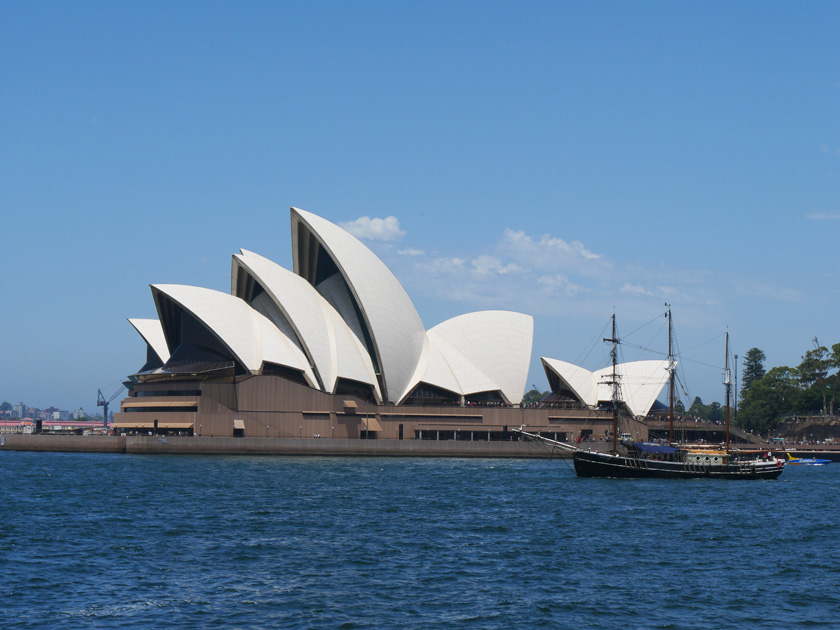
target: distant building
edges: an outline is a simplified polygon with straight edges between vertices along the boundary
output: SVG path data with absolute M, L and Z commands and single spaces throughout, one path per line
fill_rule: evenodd
M 0 423 L 0 433 L 33 433 L 33 424 L 17 420 L 13 421 L 3 420 Z

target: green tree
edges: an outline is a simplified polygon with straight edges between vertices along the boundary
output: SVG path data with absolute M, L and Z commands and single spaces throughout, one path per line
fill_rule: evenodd
M 826 381 L 831 365 L 831 357 L 827 348 L 818 344 L 818 339 L 814 336 L 813 341 L 815 348 L 804 353 L 801 364 L 797 367 L 797 374 L 802 385 L 807 390 L 814 390 L 819 393 L 822 400 L 821 412 L 825 415 L 827 408 L 827 400 Z
M 834 415 L 834 404 L 837 396 L 838 388 L 838 383 L 840 383 L 840 362 L 840 343 L 835 343 L 831 349 L 831 353 L 829 358 L 830 368 L 835 370 L 835 374 L 833 376 L 832 393 L 829 408 L 829 415 Z
M 711 422 L 720 422 L 724 421 L 725 417 L 725 410 L 719 402 L 713 402 L 706 407 L 706 417 L 705 419 Z
M 713 402 L 708 405 L 704 404 L 698 395 L 686 412 L 688 416 L 699 418 L 706 421 L 719 422 L 724 419 L 725 410 L 719 402 Z
M 12 409 L 12 404 L 7 401 L 4 400 L 0 405 L 0 411 L 4 411 L 2 412 L 8 411 Z
M 746 391 L 737 415 L 738 426 L 746 430 L 752 430 L 763 432 L 773 429 L 786 416 L 796 412 L 800 406 L 802 397 L 797 371 L 787 366 L 783 366 L 770 369 L 761 379 L 754 381 Z
M 523 397 L 522 402 L 528 404 L 538 402 L 548 395 L 551 392 L 541 392 L 536 389 L 532 389 L 526 393 Z
M 754 381 L 763 378 L 766 372 L 764 366 L 764 362 L 766 359 L 764 352 L 757 348 L 751 348 L 746 354 L 743 359 L 742 394 L 747 390 Z
M 696 396 L 687 411 L 687 413 L 689 416 L 701 418 L 705 419 L 707 411 L 706 410 L 706 405 L 703 404 L 702 399 L 698 396 Z

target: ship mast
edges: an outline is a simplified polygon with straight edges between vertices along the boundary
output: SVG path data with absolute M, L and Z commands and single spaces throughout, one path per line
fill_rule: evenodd
M 668 338 L 669 380 L 670 387 L 669 398 L 669 443 L 673 445 L 674 439 L 674 400 L 675 378 L 675 369 L 672 344 L 673 335 L 672 324 L 672 317 L 670 305 L 666 303 L 668 310 L 666 314 L 668 321 Z
M 731 385 L 729 363 L 729 334 L 727 330 L 726 335 L 726 349 L 725 366 L 724 381 L 726 396 L 725 400 L 726 410 L 726 438 L 725 447 L 726 453 L 729 453 L 730 447 L 730 393 Z
M 604 341 L 612 343 L 610 354 L 612 366 L 612 381 L 611 379 L 612 391 L 613 424 L 612 431 L 612 454 L 617 455 L 618 408 L 619 398 L 617 371 L 617 345 L 619 341 L 616 334 L 615 312 L 612 316 L 612 329 L 611 338 L 605 338 Z

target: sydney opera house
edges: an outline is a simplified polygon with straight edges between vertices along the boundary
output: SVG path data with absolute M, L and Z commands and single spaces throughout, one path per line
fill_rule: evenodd
M 468 440 L 508 440 L 510 428 L 523 425 L 561 440 L 605 433 L 610 426 L 608 406 L 612 393 L 603 375 L 559 360 L 541 359 L 552 393 L 537 405 L 522 405 L 532 353 L 533 317 L 511 311 L 481 311 L 460 315 L 426 330 L 409 296 L 385 264 L 359 240 L 340 227 L 312 213 L 291 208 L 293 272 L 258 254 L 244 250 L 232 256 L 231 293 L 184 285 L 152 284 L 151 289 L 158 319 L 129 319 L 146 344 L 146 362 L 127 382 L 129 393 L 114 418 L 115 429 L 125 432 L 216 436 Z M 645 418 L 669 376 L 667 361 L 641 361 L 619 365 L 622 402 L 634 417 Z

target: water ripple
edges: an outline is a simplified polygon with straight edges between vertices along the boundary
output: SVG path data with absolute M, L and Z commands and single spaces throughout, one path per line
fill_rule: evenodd
M 840 488 L 840 468 L 789 470 L 777 482 L 757 483 L 578 480 L 564 462 L 512 460 L 183 457 L 0 452 L 3 517 L 0 521 L 0 572 L 3 576 L 4 628 L 348 628 L 567 628 L 644 628 L 697 630 L 726 627 L 775 628 L 832 627 L 839 608 L 837 532 L 840 516 L 832 507 Z

